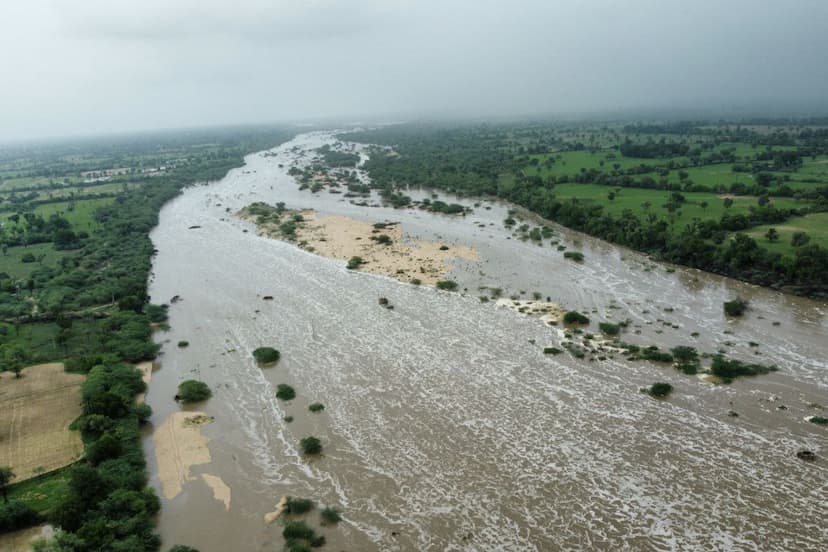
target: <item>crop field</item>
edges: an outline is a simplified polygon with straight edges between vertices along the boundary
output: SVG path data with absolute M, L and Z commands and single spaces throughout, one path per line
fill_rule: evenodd
M 64 372 L 63 364 L 54 363 L 27 367 L 23 370 L 21 379 L 8 372 L 0 373 L 0 465 L 11 467 L 15 474 L 15 482 L 19 482 L 73 463 L 81 456 L 83 449 L 80 433 L 68 429 L 69 424 L 81 414 L 80 389 L 84 376 Z

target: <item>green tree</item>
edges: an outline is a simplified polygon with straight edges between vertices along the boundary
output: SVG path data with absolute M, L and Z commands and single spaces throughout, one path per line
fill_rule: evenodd
M 5 503 L 8 503 L 8 488 L 14 476 L 13 470 L 9 466 L 0 467 L 0 493 L 2 493 L 3 497 Z

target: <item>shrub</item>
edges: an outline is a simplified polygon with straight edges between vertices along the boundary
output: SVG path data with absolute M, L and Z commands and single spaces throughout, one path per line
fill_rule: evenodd
M 168 305 L 165 304 L 161 305 L 147 304 L 144 309 L 144 311 L 150 321 L 154 323 L 158 323 L 166 321 L 168 318 Z
M 811 416 L 808 421 L 815 424 L 820 425 L 828 425 L 828 418 L 821 416 Z
M 457 282 L 450 280 L 441 280 L 436 283 L 437 289 L 449 291 L 455 291 L 458 287 Z
M 672 393 L 673 389 L 672 385 L 668 383 L 659 382 L 653 384 L 648 388 L 647 393 L 652 396 L 658 398 L 664 398 L 668 396 Z
M 563 253 L 564 258 L 572 260 L 579 262 L 583 261 L 584 257 L 583 253 L 576 251 L 567 251 Z
M 26 504 L 21 501 L 11 500 L 0 505 L 0 533 L 2 533 L 33 526 L 40 522 L 40 516 Z
M 316 536 L 315 531 L 304 522 L 302 521 L 290 521 L 286 523 L 282 533 L 286 541 L 303 540 L 310 540 Z
M 672 355 L 668 353 L 660 351 L 657 346 L 651 346 L 641 350 L 638 354 L 641 359 L 647 360 L 655 362 L 672 363 L 674 360 Z
M 280 360 L 280 352 L 272 347 L 259 347 L 253 351 L 253 355 L 257 363 L 261 365 L 265 365 L 274 364 Z
M 392 238 L 386 234 L 380 234 L 377 236 L 371 236 L 370 239 L 381 245 L 391 245 L 393 242 Z
M 563 316 L 563 321 L 568 324 L 589 324 L 589 318 L 579 312 L 575 311 L 569 311 Z
M 177 344 L 179 348 L 185 348 L 189 346 L 189 342 L 185 340 L 181 340 Z
M 736 360 L 730 360 L 721 355 L 715 355 L 711 365 L 711 373 L 720 378 L 726 383 L 730 383 L 735 378 L 741 376 L 753 376 L 766 374 L 777 370 L 776 366 L 768 366 L 757 364 L 746 363 Z
M 358 256 L 352 256 L 349 260 L 346 266 L 347 269 L 353 270 L 359 268 L 364 262 L 362 258 Z
M 422 281 L 420 279 L 416 278 L 412 278 L 410 283 L 414 285 L 421 285 Z
M 294 419 L 294 417 L 290 415 L 286 416 L 282 419 L 287 423 L 291 423 Z
M 321 412 L 325 408 L 323 404 L 321 403 L 313 403 L 308 406 L 309 411 L 316 413 Z
M 187 380 L 178 385 L 178 396 L 181 401 L 185 403 L 188 403 L 204 401 L 212 396 L 212 392 L 206 383 L 196 380 Z
M 277 387 L 276 397 L 281 400 L 288 401 L 294 399 L 296 395 L 294 388 L 287 384 L 278 384 Z
M 748 304 L 747 302 L 739 298 L 730 301 L 724 302 L 723 305 L 724 311 L 727 316 L 740 316 L 744 313 L 747 308 Z
M 335 524 L 342 520 L 340 512 L 336 508 L 332 507 L 325 507 L 320 511 L 320 515 L 322 519 L 322 525 Z
M 614 336 L 619 334 L 621 326 L 619 324 L 615 324 L 607 322 L 602 322 L 598 324 L 600 329 L 605 335 Z
M 200 552 L 196 549 L 188 546 L 182 545 L 175 545 L 167 552 Z
M 314 504 L 312 500 L 290 496 L 288 496 L 286 501 L 285 512 L 292 514 L 303 514 L 309 512 L 314 508 Z
M 563 352 L 561 349 L 554 347 L 546 347 L 542 350 L 544 354 L 550 354 L 555 355 L 559 354 Z
M 310 436 L 300 440 L 300 446 L 304 454 L 309 455 L 315 455 L 321 453 L 322 449 L 322 445 L 320 440 L 316 437 Z

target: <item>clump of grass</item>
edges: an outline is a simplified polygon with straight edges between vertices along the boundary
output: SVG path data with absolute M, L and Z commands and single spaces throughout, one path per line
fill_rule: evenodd
M 318 438 L 311 436 L 304 438 L 300 440 L 300 446 L 302 450 L 305 455 L 315 455 L 320 454 L 322 450 L 322 446 L 321 442 Z
M 276 397 L 281 400 L 288 401 L 294 399 L 296 395 L 294 388 L 287 384 L 278 384 L 277 387 Z
M 206 383 L 195 380 L 186 380 L 178 386 L 178 391 L 177 398 L 185 403 L 190 403 L 204 401 L 212 396 L 212 392 Z
M 448 291 L 455 291 L 458 287 L 457 282 L 450 280 L 441 280 L 436 283 L 437 289 Z
M 341 514 L 336 508 L 328 506 L 324 508 L 320 511 L 320 515 L 322 520 L 322 525 L 332 525 L 337 523 L 342 520 Z
M 658 382 L 651 385 L 646 391 L 650 395 L 656 398 L 665 398 L 671 394 L 673 390 L 673 386 L 671 384 L 662 382 Z
M 308 410 L 311 412 L 316 413 L 321 412 L 325 408 L 323 404 L 321 403 L 313 403 L 308 406 Z
M 314 507 L 313 501 L 309 499 L 288 496 L 286 501 L 285 512 L 291 514 L 303 514 L 311 511 Z
M 270 347 L 259 347 L 253 351 L 254 358 L 259 365 L 269 365 L 274 364 L 280 360 L 280 352 L 274 348 Z
M 391 245 L 393 242 L 392 238 L 386 234 L 380 234 L 376 236 L 371 236 L 370 239 L 381 245 Z
M 724 312 L 727 316 L 734 316 L 732 317 L 740 316 L 744 313 L 748 306 L 748 302 L 740 298 L 736 298 L 735 300 L 723 302 L 723 306 Z
M 567 324 L 589 324 L 589 318 L 581 313 L 576 311 L 569 311 L 564 314 L 563 321 Z
M 346 266 L 347 269 L 354 270 L 360 267 L 365 262 L 362 258 L 358 256 L 352 256 L 349 260 Z

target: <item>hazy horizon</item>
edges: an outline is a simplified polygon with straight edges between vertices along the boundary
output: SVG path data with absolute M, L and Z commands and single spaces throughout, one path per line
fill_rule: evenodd
M 828 2 L 800 0 L 783 5 L 765 0 L 687 3 L 655 0 L 520 1 L 504 5 L 493 1 L 449 0 L 441 2 L 354 0 L 348 2 L 239 0 L 231 4 L 211 0 L 168 2 L 150 0 L 140 3 L 94 0 L 71 6 L 51 0 L 7 1 L 0 9 L 0 68 L 7 79 L 0 92 L 0 142 L 185 128 L 311 121 L 447 118 L 561 117 L 605 113 L 695 113 L 715 116 L 812 114 L 828 112 L 828 68 L 823 59 L 828 47 Z

